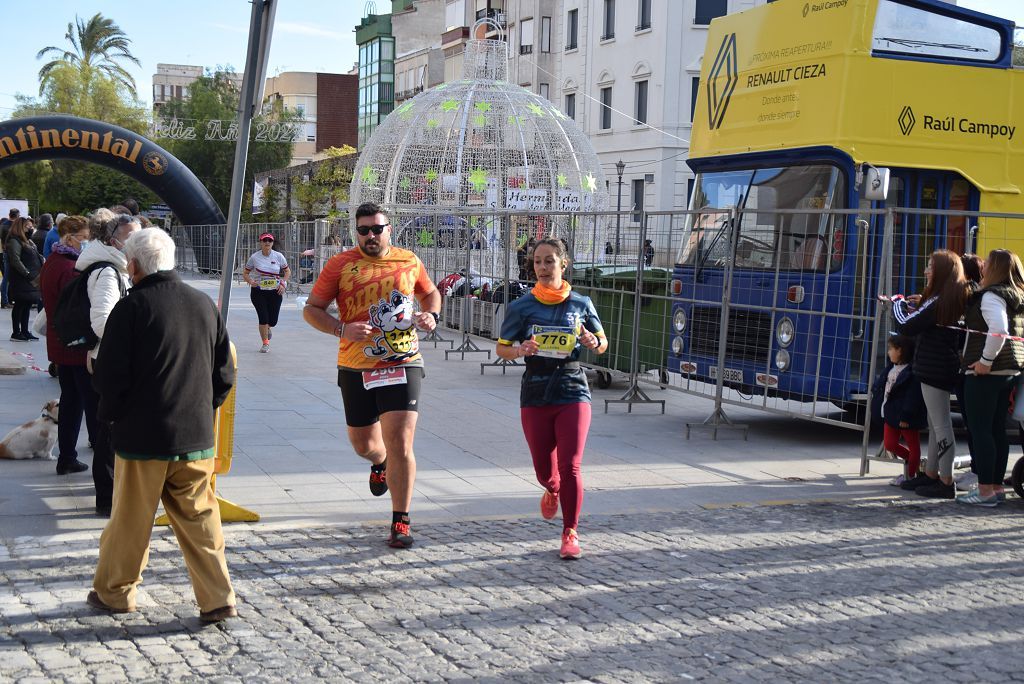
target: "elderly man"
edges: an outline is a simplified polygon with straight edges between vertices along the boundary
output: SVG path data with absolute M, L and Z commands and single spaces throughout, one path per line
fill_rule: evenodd
M 228 338 L 221 316 L 209 298 L 181 281 L 173 270 L 175 245 L 165 231 L 150 228 L 134 232 L 125 243 L 127 269 L 134 285 L 129 295 L 116 304 L 108 319 L 93 381 L 100 395 L 98 418 L 112 423 L 113 444 L 116 452 L 116 474 L 111 518 L 102 535 L 94 584 L 87 600 L 93 607 L 110 612 L 133 612 L 136 608 L 136 590 L 147 562 L 154 515 L 161 500 L 179 542 L 192 582 L 202 622 L 215 622 L 238 615 L 226 562 L 219 509 L 211 483 L 214 467 L 214 410 L 224 402 L 235 379 Z

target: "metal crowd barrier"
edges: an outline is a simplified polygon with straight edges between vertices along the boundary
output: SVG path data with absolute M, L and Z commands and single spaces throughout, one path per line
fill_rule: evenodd
M 736 407 L 861 431 L 864 435 L 864 471 L 869 460 L 870 384 L 884 364 L 885 340 L 893 327 L 887 310 L 878 306 L 877 294 L 921 292 L 928 253 L 945 244 L 957 252 L 996 247 L 1024 248 L 1024 216 L 917 210 L 770 210 L 742 213 L 734 209 L 662 212 L 584 212 L 447 210 L 416 206 L 391 209 L 392 241 L 418 255 L 443 294 L 442 325 L 460 335 L 445 357 L 465 359 L 468 354 L 487 354 L 481 369 L 519 365 L 490 358 L 491 342 L 499 337 L 506 303 L 533 285 L 526 249 L 530 241 L 554 236 L 566 241 L 573 263 L 568 276 L 574 288 L 593 299 L 611 344 L 607 355 L 584 354 L 581 361 L 596 372 L 599 387 L 625 380 L 626 388 L 620 399 L 609 399 L 604 406 L 662 404 L 656 392 L 683 392 L 713 401 L 706 423 L 691 423 L 686 430 L 705 425 L 716 431 L 732 426 L 725 409 Z M 353 245 L 349 223 L 315 222 L 242 225 L 236 262 L 238 275 L 262 232 L 272 232 L 293 269 L 290 291 L 307 293 L 329 257 Z M 174 228 L 181 270 L 219 275 L 224 226 L 186 226 Z M 789 342 L 779 336 L 789 334 L 784 319 L 794 324 L 799 336 Z M 784 376 L 801 368 L 799 384 Z

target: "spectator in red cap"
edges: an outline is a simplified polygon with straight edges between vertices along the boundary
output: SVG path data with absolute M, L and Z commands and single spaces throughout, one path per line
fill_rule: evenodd
M 265 233 L 259 236 L 261 249 L 250 256 L 244 267 L 244 279 L 251 285 L 250 298 L 257 313 L 262 346 L 259 352 L 266 353 L 270 351 L 270 340 L 272 336 L 272 329 L 278 322 L 279 313 L 290 272 L 286 259 L 283 254 L 273 249 L 275 238 L 271 233 Z

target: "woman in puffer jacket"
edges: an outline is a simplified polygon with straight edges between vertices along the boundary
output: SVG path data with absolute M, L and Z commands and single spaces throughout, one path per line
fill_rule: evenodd
M 955 495 L 952 468 L 955 452 L 955 442 L 950 411 L 950 394 L 957 388 L 960 365 L 960 347 L 961 333 L 957 328 L 965 307 L 968 289 L 960 257 L 949 250 L 938 250 L 931 254 L 925 271 L 926 285 L 917 305 L 899 296 L 893 298 L 894 315 L 898 334 L 917 337 L 912 371 L 921 384 L 922 396 L 926 406 L 929 437 L 927 460 L 924 472 L 902 484 L 902 488 L 926 497 L 952 499 Z
M 994 507 L 1005 498 L 1003 483 L 1008 461 L 1009 445 L 1006 433 L 1006 424 L 1010 394 L 1024 365 L 1024 343 L 1006 339 L 1005 335 L 1024 337 L 1024 266 L 1016 255 L 1008 250 L 998 249 L 992 251 L 986 260 L 980 289 L 970 297 L 965 315 L 968 337 L 964 355 L 965 374 L 964 389 L 968 423 L 973 439 L 972 463 L 978 476 L 978 487 L 956 498 L 957 502 L 986 507 Z
M 90 273 L 87 288 L 90 305 L 90 318 L 93 331 L 99 339 L 97 345 L 87 353 L 87 366 L 91 373 L 95 373 L 94 365 L 102 340 L 107 320 L 114 307 L 132 284 L 127 272 L 127 260 L 123 252 L 125 242 L 132 233 L 140 229 L 138 220 L 127 214 L 115 215 L 103 210 L 110 219 L 104 220 L 104 213 L 97 211 L 90 222 L 93 238 L 83 250 L 76 263 L 76 270 L 81 272 L 97 263 L 104 262 L 112 266 L 95 269 Z M 97 433 L 94 437 L 93 477 L 96 490 L 97 509 L 100 515 L 109 515 L 109 509 L 105 504 L 111 501 L 113 492 L 114 454 L 109 427 L 102 421 L 97 421 Z

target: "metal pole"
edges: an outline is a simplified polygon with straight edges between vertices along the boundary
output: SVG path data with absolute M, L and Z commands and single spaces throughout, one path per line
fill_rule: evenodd
M 615 263 L 617 263 L 620 250 L 620 237 L 621 215 L 621 209 L 622 179 L 623 169 L 617 167 L 618 174 L 617 191 L 617 210 L 616 223 L 615 246 Z
M 231 279 L 234 269 L 240 218 L 241 203 L 244 192 L 244 180 L 251 122 L 261 104 L 266 67 L 276 8 L 275 0 L 253 0 L 252 6 L 249 38 L 242 89 L 239 102 L 239 124 L 234 161 L 218 303 L 222 317 L 227 323 L 231 288 Z

